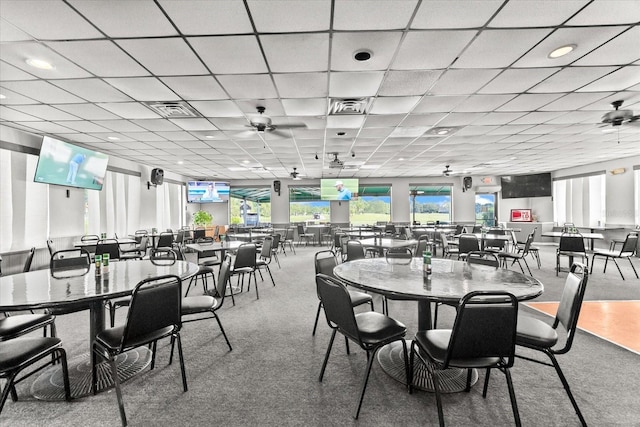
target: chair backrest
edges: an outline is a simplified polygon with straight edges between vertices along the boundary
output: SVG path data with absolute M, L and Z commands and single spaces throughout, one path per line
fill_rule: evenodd
M 315 274 L 324 274 L 328 276 L 335 277 L 333 271 L 334 267 L 336 267 L 338 263 L 337 259 L 336 254 L 333 250 L 324 250 L 316 253 L 314 256 Z
M 515 355 L 516 330 L 518 306 L 517 298 L 510 293 L 504 292 L 475 291 L 465 295 L 460 301 L 444 361 L 444 368 L 448 367 L 450 361 L 457 359 L 475 359 L 489 357 L 499 357 L 506 359 L 506 367 L 512 367 Z
M 638 234 L 634 232 L 628 234 L 620 251 L 619 256 L 631 256 L 635 253 L 637 246 L 638 238 Z
M 500 262 L 496 254 L 491 252 L 477 251 L 472 251 L 467 254 L 467 264 L 474 264 L 485 265 L 493 267 L 497 269 L 500 265 Z
M 300 224 L 298 224 L 297 227 L 297 231 L 299 236 L 305 234 L 305 230 L 304 225 Z
M 234 269 L 242 268 L 247 267 L 255 268 L 256 264 L 256 260 L 257 248 L 255 243 L 244 243 L 238 247 L 234 263 Z
M 365 258 L 365 252 L 361 242 L 356 240 L 348 240 L 346 244 L 346 260 L 351 261 Z
M 490 247 L 494 248 L 503 249 L 507 240 L 499 239 L 492 239 L 491 236 L 505 236 L 505 230 L 498 228 L 492 228 L 487 231 L 484 246 L 486 247 Z
M 588 271 L 584 264 L 578 263 L 574 263 L 571 267 L 570 271 L 566 279 L 561 298 L 553 325 L 554 329 L 561 323 L 567 332 L 567 337 L 564 347 L 553 352 L 557 354 L 563 354 L 570 350 L 575 333 L 583 299 L 588 279 Z
M 29 272 L 31 268 L 32 261 L 35 253 L 35 247 L 32 247 L 29 252 L 25 261 L 25 263 L 23 267 L 23 272 Z
M 462 234 L 459 236 L 458 243 L 459 253 L 464 254 L 471 252 L 480 250 L 480 245 L 477 237 L 473 234 Z
M 522 255 L 525 256 L 529 254 L 529 251 L 532 243 L 534 239 L 534 232 L 531 232 L 528 236 L 522 249 Z
M 274 240 L 273 236 L 266 236 L 263 241 L 262 246 L 260 252 L 260 258 L 264 260 L 271 260 L 272 253 L 272 249 L 274 246 Z
M 95 255 L 101 255 L 108 254 L 111 261 L 112 260 L 117 260 L 120 258 L 120 254 L 119 245 L 117 241 L 112 239 L 106 239 L 98 242 L 96 248 Z
M 579 234 L 561 234 L 558 250 L 560 252 L 586 252 L 585 247 L 583 236 Z
M 205 237 L 206 230 L 203 228 L 196 228 L 193 233 L 193 236 L 194 240 L 197 240 L 201 238 Z
M 340 232 L 335 232 L 333 236 L 333 247 L 336 249 L 340 249 L 341 247 L 341 240 L 342 236 L 345 236 L 345 234 Z
M 184 235 L 185 231 L 183 230 L 178 230 L 176 238 L 174 242 L 176 244 L 180 245 L 184 242 L 185 238 Z
M 121 343 L 120 351 L 137 344 L 140 340 L 156 331 L 172 326 L 177 331 L 181 326 L 181 279 L 175 275 L 165 275 L 157 277 L 148 278 L 138 283 L 134 288 Z
M 143 256 L 145 255 L 149 244 L 149 237 L 147 236 L 142 236 L 140 238 L 140 242 L 139 247 L 138 249 Z
M 388 249 L 385 255 L 386 258 L 391 258 L 410 259 L 413 257 L 413 253 L 409 247 L 400 247 L 396 248 L 392 248 Z
M 54 244 L 52 239 L 47 239 L 47 246 L 51 257 L 55 251 L 55 249 Z
M 174 265 L 178 257 L 177 253 L 173 249 L 165 247 L 161 247 L 157 248 L 152 248 L 149 258 L 153 264 L 158 265 Z
M 481 233 L 482 231 L 482 225 L 474 225 L 472 231 L 473 234 Z
M 81 241 L 96 241 L 100 240 L 100 237 L 96 235 L 84 235 L 81 237 Z
M 81 248 L 75 249 L 68 249 L 56 251 L 51 257 L 50 262 L 50 269 L 53 276 L 57 272 L 71 270 L 88 270 L 91 264 L 91 257 L 88 251 Z
M 282 234 L 276 233 L 272 235 L 273 238 L 271 250 L 273 254 L 274 253 L 277 252 L 280 244 L 281 239 L 281 235 Z
M 395 234 L 396 232 L 396 228 L 394 224 L 386 224 L 385 226 L 384 233 L 387 234 Z
M 173 243 L 174 239 L 173 233 L 171 232 L 164 232 L 160 233 L 156 247 L 171 247 Z
M 227 284 L 228 284 L 231 272 L 231 255 L 227 253 L 221 263 L 218 276 L 218 280 L 216 284 L 216 291 L 218 295 L 219 300 L 218 309 L 222 306 L 225 297 Z
M 430 246 L 428 235 L 424 234 L 419 237 L 418 242 L 416 248 L 415 256 L 422 256 L 422 254 L 426 251 L 427 251 Z
M 331 328 L 340 330 L 344 334 L 361 343 L 360 333 L 356 322 L 350 296 L 344 284 L 337 279 L 323 274 L 316 274 L 316 282 L 318 295 L 322 303 L 328 324 Z
M 285 232 L 285 240 L 288 241 L 292 241 L 294 238 L 294 232 L 293 228 L 287 228 Z

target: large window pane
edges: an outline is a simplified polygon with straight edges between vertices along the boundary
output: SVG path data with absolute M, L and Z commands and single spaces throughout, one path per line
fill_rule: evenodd
M 320 187 L 300 187 L 289 187 L 289 211 L 291 223 L 316 221 L 317 222 L 330 222 L 330 202 L 320 200 Z
M 606 204 L 605 183 L 606 177 L 604 173 L 594 175 L 563 178 L 554 180 L 554 195 L 553 199 L 554 221 L 559 225 L 566 223 L 572 223 L 577 226 L 590 227 L 595 227 L 606 224 Z
M 271 197 L 270 187 L 232 187 L 230 191 L 230 223 L 235 225 L 256 226 L 267 225 L 271 223 L 271 204 L 270 195 Z
M 378 223 L 387 223 L 391 221 L 391 201 L 390 186 L 361 186 L 359 189 L 359 195 L 357 199 L 353 199 L 349 202 L 350 218 L 351 225 L 372 225 Z
M 451 222 L 452 209 L 451 208 L 451 185 L 431 186 L 410 186 L 410 196 L 409 200 L 412 217 L 412 222 L 421 224 L 432 223 L 447 223 Z

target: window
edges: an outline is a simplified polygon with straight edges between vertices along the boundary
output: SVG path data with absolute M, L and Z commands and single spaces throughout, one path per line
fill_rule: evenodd
M 289 187 L 289 214 L 291 223 L 308 222 L 330 222 L 330 202 L 320 200 L 320 187 Z
M 451 222 L 452 214 L 451 191 L 451 184 L 426 186 L 410 185 L 410 211 L 412 214 L 412 222 L 421 224 L 434 223 L 447 223 Z
M 485 193 L 483 194 L 476 194 L 475 199 L 475 214 L 476 224 L 487 227 L 491 227 L 495 226 L 496 210 L 496 193 Z
M 553 199 L 554 221 L 559 225 L 566 223 L 572 223 L 578 226 L 594 227 L 606 224 L 606 215 L 605 172 L 601 171 L 594 174 L 560 178 L 554 179 L 553 184 Z
M 270 187 L 232 187 L 230 191 L 230 199 L 229 203 L 230 209 L 230 223 L 235 225 L 254 226 L 265 225 L 271 223 L 271 192 Z
M 358 199 L 349 201 L 350 219 L 351 224 L 356 225 L 369 225 L 379 223 L 387 223 L 391 221 L 391 191 L 389 186 L 360 186 L 358 192 Z

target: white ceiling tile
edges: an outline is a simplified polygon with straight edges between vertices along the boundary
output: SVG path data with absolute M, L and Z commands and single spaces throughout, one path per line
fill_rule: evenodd
M 420 32 L 411 32 L 405 35 L 399 50 L 391 68 L 400 70 L 407 69 L 444 69 L 452 64 L 477 33 L 477 31 L 422 31 Z
M 284 116 L 285 114 L 284 109 L 282 103 L 279 99 L 256 99 L 258 100 L 236 101 L 236 104 L 240 110 L 248 116 L 258 116 L 258 107 L 264 107 L 265 109 L 264 115 L 265 114 L 271 117 L 276 116 Z
M 348 98 L 373 96 L 378 92 L 380 85 L 384 76 L 384 72 L 374 71 L 367 72 L 332 72 L 330 75 L 330 83 L 329 96 L 337 98 Z
M 508 66 L 529 50 L 534 45 L 544 38 L 551 31 L 547 29 L 526 30 L 515 29 L 511 30 L 486 30 L 481 32 L 473 41 L 468 48 L 464 51 L 453 65 L 456 68 L 495 68 Z
M 451 70 L 446 71 L 433 88 L 430 93 L 437 95 L 452 95 L 473 94 L 481 87 L 498 74 L 501 70 L 493 69 L 469 69 L 465 70 L 461 69 Z
M 36 104 L 39 102 L 35 100 L 17 93 L 6 88 L 0 87 L 0 94 L 4 97 L 0 97 L 0 105 L 21 105 Z
M 115 132 L 140 132 L 145 130 L 134 123 L 127 120 L 102 120 L 100 121 L 93 122 L 103 127 Z
M 401 114 L 410 112 L 412 109 L 421 98 L 417 96 L 408 96 L 404 97 L 378 97 L 371 107 L 369 112 L 372 114 Z
M 631 66 L 633 67 L 622 68 L 578 90 L 579 92 L 610 91 L 615 91 L 629 88 L 640 83 L 640 67 L 636 66 Z
M 181 99 L 162 83 L 159 79 L 152 77 L 135 77 L 133 78 L 111 78 L 105 79 L 105 81 L 133 98 L 142 101 L 175 101 Z
M 159 115 L 153 112 L 153 111 L 142 104 L 130 102 L 123 103 L 102 103 L 96 104 L 99 106 L 123 118 L 132 120 L 139 119 L 154 119 L 159 118 Z
M 231 101 L 227 100 L 220 100 L 216 101 L 193 101 L 189 103 L 201 113 L 204 117 L 238 117 L 243 116 L 242 111 Z
M 514 98 L 514 95 L 472 95 L 463 101 L 454 108 L 453 111 L 458 112 L 490 112 Z
M 68 113 L 85 120 L 102 120 L 117 119 L 117 116 L 93 104 L 88 104 L 53 104 L 53 106 Z
M 554 119 L 564 113 L 558 112 L 530 112 L 518 118 L 510 123 L 516 125 L 523 124 L 527 124 L 534 125 L 540 123 L 545 123 L 548 121 Z
M 447 116 L 447 113 L 418 114 L 415 114 L 415 109 L 414 112 L 406 117 L 402 123 L 402 126 L 435 126 Z
M 174 77 L 161 77 L 160 80 L 179 96 L 186 100 L 205 100 L 228 99 L 228 96 L 212 76 L 176 76 Z
M 57 86 L 73 94 L 90 102 L 117 102 L 132 101 L 133 99 L 106 83 L 102 80 L 94 78 L 89 79 L 55 80 L 52 82 Z
M 390 0 L 383 1 L 377 0 L 362 0 L 358 1 L 342 0 L 338 0 L 335 4 L 335 15 L 333 26 L 335 30 L 345 30 L 349 31 L 379 29 L 404 29 L 408 24 L 417 4 L 416 0 L 398 2 Z
M 328 0 L 317 0 L 310 2 L 292 2 L 288 0 L 271 0 L 267 2 L 260 0 L 249 0 L 248 5 L 257 31 L 263 33 L 273 33 L 307 31 L 325 31 L 329 29 L 330 23 L 331 2 Z M 290 19 L 294 15 L 297 19 Z
M 21 122 L 30 121 L 43 121 L 40 118 L 24 113 L 13 108 L 9 108 L 4 106 L 0 106 L 0 120 L 15 121 Z
M 501 73 L 485 86 L 479 90 L 479 93 L 489 94 L 492 93 L 510 93 L 514 94 L 527 91 L 530 88 L 554 73 L 558 72 L 561 68 L 533 68 L 531 69 L 508 69 Z
M 487 0 L 479 1 L 457 0 L 442 0 L 438 1 L 423 1 L 410 27 L 419 29 L 440 28 L 475 28 L 484 26 L 487 21 L 493 16 L 503 3 L 503 0 Z
M 638 60 L 638 52 L 640 36 L 640 27 L 634 27 L 623 33 L 599 48 L 576 61 L 574 65 L 582 66 L 595 65 L 607 65 L 612 63 L 619 64 L 633 63 Z
M 331 70 L 342 71 L 385 70 L 389 67 L 392 58 L 396 51 L 402 35 L 401 32 L 347 32 L 343 33 L 334 33 L 332 41 L 331 66 Z M 371 53 L 371 58 L 366 61 L 359 61 L 354 58 L 355 53 L 365 51 Z
M 378 93 L 379 96 L 399 96 L 422 95 L 430 89 L 441 75 L 441 71 L 389 71 Z
M 364 121 L 364 116 L 329 116 L 327 119 L 327 128 L 337 129 L 344 128 L 360 128 Z
M 23 80 L 33 80 L 37 78 L 33 75 L 20 69 L 5 62 L 0 62 L 0 81 Z
M 196 52 L 214 74 L 236 74 L 259 73 L 267 72 L 267 68 L 255 36 L 229 36 L 227 37 L 191 37 L 187 39 Z
M 49 39 L 67 39 L 96 38 L 102 36 L 93 26 L 62 1 L 20 0 L 2 0 L 2 18 L 20 28 L 35 38 L 44 40 Z
M 405 114 L 396 114 L 394 115 L 367 115 L 365 123 L 365 127 L 370 128 L 378 128 L 382 127 L 384 128 L 397 126 L 406 116 Z
M 164 140 L 165 139 L 154 133 L 150 132 L 121 132 L 126 136 L 134 140 L 138 141 L 151 142 L 155 141 Z
M 536 93 L 571 92 L 576 90 L 581 87 L 610 73 L 616 69 L 615 67 L 567 67 L 530 89 L 529 92 Z
M 251 22 L 248 17 L 243 3 L 235 0 L 219 0 L 213 1 L 191 0 L 159 0 L 161 6 L 183 35 L 220 34 L 236 34 L 253 32 Z
M 278 92 L 282 98 L 303 98 L 326 97 L 328 93 L 328 73 L 292 73 L 290 74 L 274 74 L 273 76 Z
M 38 118 L 43 120 L 54 121 L 58 120 L 62 121 L 71 120 L 78 120 L 78 117 L 75 116 L 47 105 L 24 105 L 22 106 L 13 106 L 14 109 Z
M 572 93 L 564 96 L 540 108 L 540 110 L 549 111 L 570 111 L 577 110 L 593 103 L 605 97 L 610 95 L 610 93 L 603 93 L 595 92 L 593 93 Z
M 34 42 L 23 42 L 21 43 L 11 43 L 2 45 L 2 56 L 3 60 L 24 71 L 43 79 L 78 78 L 89 77 L 90 74 L 65 58 L 42 44 Z M 41 69 L 31 66 L 25 62 L 29 59 L 34 59 L 48 62 L 54 68 L 48 69 Z
M 21 41 L 32 40 L 33 38 L 10 23 L 4 19 L 0 18 L 0 42 L 8 42 Z
M 155 3 L 151 0 L 119 1 L 116 8 L 111 0 L 93 0 L 88 2 L 83 0 L 70 0 L 71 5 L 88 18 L 102 31 L 111 37 L 166 36 L 178 35 L 176 31 Z
M 182 38 L 163 38 L 159 39 L 137 39 L 119 40 L 115 42 L 120 46 L 152 73 L 158 75 L 201 75 L 209 73 L 202 63 L 195 55 Z
M 28 127 L 37 131 L 40 133 L 48 133 L 52 134 L 63 133 L 67 133 L 71 131 L 71 129 L 61 125 L 55 123 L 42 121 L 38 121 L 36 122 L 17 122 L 17 123 Z
M 102 132 L 109 132 L 110 129 L 105 128 L 89 121 L 84 120 L 82 121 L 69 121 L 65 122 L 65 126 L 76 131 L 85 133 Z
M 302 72 L 325 71 L 328 67 L 328 58 L 329 34 L 310 34 L 305 33 L 301 34 L 261 35 L 260 38 L 271 72 Z
M 85 101 L 43 80 L 37 81 L 3 82 L 2 86 L 24 96 L 34 99 L 43 103 L 80 103 Z
M 485 113 L 450 113 L 440 121 L 437 125 L 439 127 L 460 126 L 464 126 L 473 123 L 477 120 L 485 115 Z
M 523 112 L 533 111 L 547 104 L 560 97 L 560 94 L 523 94 L 516 97 L 506 104 L 495 110 L 498 111 L 525 111 Z
M 170 119 L 171 122 L 175 124 L 179 127 L 185 130 L 190 131 L 201 131 L 218 130 L 211 122 L 204 118 L 189 118 L 187 119 Z
M 277 93 L 275 88 L 269 75 L 263 74 L 259 75 L 229 75 L 219 76 L 218 79 L 223 88 L 227 91 L 232 98 L 247 99 L 277 98 Z
M 489 27 L 531 27 L 556 26 L 561 24 L 573 15 L 585 5 L 584 0 L 564 0 L 559 2 L 554 0 L 534 1 L 512 1 L 507 3 L 491 21 Z
M 151 131 L 165 131 L 163 132 L 172 131 L 176 131 L 180 129 L 168 120 L 164 119 L 138 119 L 136 120 L 132 120 L 132 122 L 145 129 Z
M 561 28 L 556 30 L 515 63 L 514 67 L 558 67 L 566 65 L 573 62 L 577 59 L 586 54 L 612 37 L 621 32 L 621 29 L 616 27 L 595 27 L 591 28 Z M 554 50 L 562 46 L 570 45 L 575 43 L 576 47 L 575 50 L 564 56 L 556 58 L 549 58 L 549 54 Z
M 591 3 L 576 16 L 567 22 L 568 25 L 575 25 L 630 24 L 640 22 L 640 4 L 634 1 L 620 0 L 599 0 Z
M 287 115 L 298 116 L 321 116 L 327 113 L 327 100 L 323 98 L 317 98 L 313 99 L 283 99 L 282 102 L 285 111 Z
M 509 123 L 527 113 L 525 112 L 517 112 L 513 113 L 499 112 L 494 112 L 487 114 L 475 121 L 474 120 L 474 125 L 500 125 Z

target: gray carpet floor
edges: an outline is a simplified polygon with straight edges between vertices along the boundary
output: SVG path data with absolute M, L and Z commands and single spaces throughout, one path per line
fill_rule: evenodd
M 130 425 L 150 426 L 217 425 L 231 426 L 342 425 L 393 426 L 438 425 L 434 394 L 421 391 L 409 395 L 404 387 L 386 374 L 376 362 L 373 367 L 359 420 L 352 419 L 366 361 L 365 352 L 352 345 L 350 356 L 345 353 L 344 339 L 336 340 L 323 383 L 317 380 L 331 332 L 322 316 L 315 338 L 311 334 L 318 302 L 314 283 L 313 256 L 319 247 L 299 247 L 296 255 L 280 256 L 282 268 L 271 264 L 277 286 L 273 287 L 267 275 L 260 285 L 260 299 L 256 300 L 255 291 L 238 295 L 234 307 L 228 297 L 219 314 L 234 349 L 229 351 L 214 319 L 186 324 L 182 332 L 189 391 L 183 393 L 178 363 L 168 366 L 169 343 L 159 344 L 156 370 L 147 370 L 123 384 L 125 406 Z M 579 330 L 571 353 L 558 357 L 588 424 L 594 426 L 640 426 L 639 378 L 640 356 Z M 111 391 L 67 402 L 44 402 L 29 396 L 32 378 L 18 386 L 19 402 L 8 401 L 0 418 L 1 426 L 108 426 L 120 424 L 115 393 Z M 517 359 L 512 374 L 522 422 L 526 426 L 578 426 L 579 422 L 553 368 Z M 483 371 L 477 385 L 468 393 L 449 394 L 442 398 L 447 425 L 464 426 L 513 425 L 513 418 L 504 376 L 496 372 L 492 374 L 487 399 L 482 398 Z M 621 299 L 640 300 L 640 280 L 636 279 L 628 264 L 620 264 L 628 280 L 622 281 L 614 265 L 603 275 L 601 260 L 589 280 L 585 300 Z M 88 312 L 57 317 L 58 332 L 71 358 L 88 351 Z M 545 292 L 536 301 L 555 301 L 559 299 L 566 274 L 554 275 L 555 247 L 540 245 L 543 267 L 540 271 L 529 261 L 534 275 L 545 284 Z M 390 301 L 390 314 L 407 325 L 409 339 L 415 333 L 417 321 L 416 302 Z M 439 326 L 451 325 L 454 314 L 452 308 L 441 309 Z M 127 311 L 121 309 L 116 322 L 123 323 Z M 381 308 L 380 298 L 376 296 L 377 310 Z

